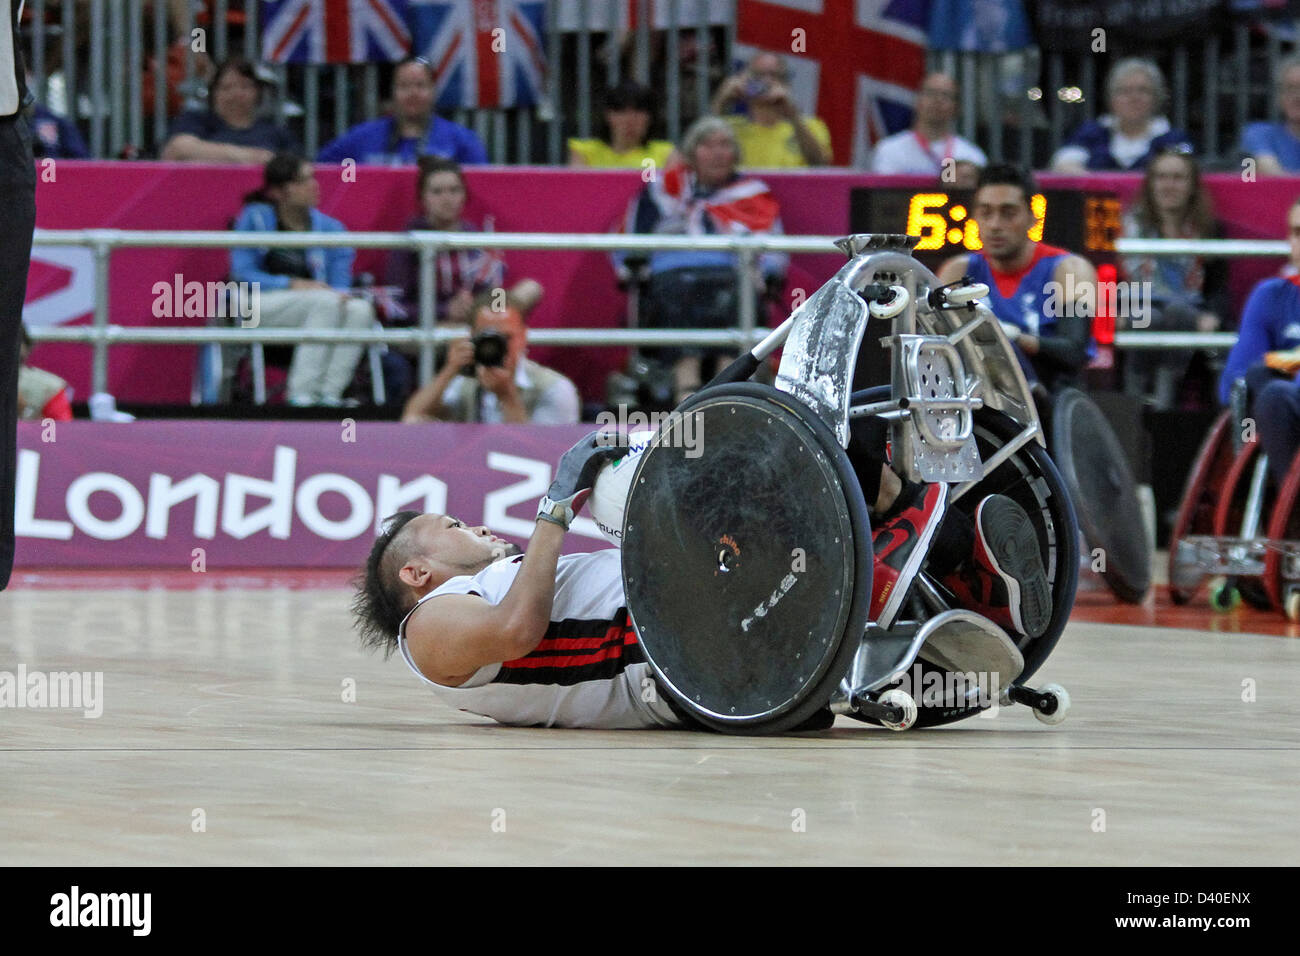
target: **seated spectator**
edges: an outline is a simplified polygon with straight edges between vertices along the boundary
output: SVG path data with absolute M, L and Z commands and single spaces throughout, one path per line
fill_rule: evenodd
M 1289 208 L 1287 216 L 1287 234 L 1290 248 L 1288 264 L 1281 275 L 1261 280 L 1251 292 L 1244 307 L 1238 332 L 1238 337 L 1229 354 L 1219 382 L 1219 401 L 1225 406 L 1229 404 L 1233 382 L 1243 378 L 1252 384 L 1251 397 L 1259 395 L 1260 374 L 1266 382 L 1273 367 L 1285 372 L 1284 363 L 1265 364 L 1270 352 L 1300 354 L 1300 197 Z M 1299 364 L 1292 372 L 1300 370 Z
M 902 174 L 956 176 L 958 164 L 972 164 L 978 169 L 987 164 L 987 157 L 978 147 L 955 133 L 958 91 L 955 81 L 944 73 L 932 73 L 924 79 L 917 97 L 914 122 L 911 129 L 884 138 L 877 144 L 871 158 L 870 171 L 879 174 Z
M 1100 171 L 1142 171 L 1156 151 L 1172 147 L 1181 147 L 1190 152 L 1194 152 L 1189 134 L 1172 128 L 1167 118 L 1158 114 L 1166 99 L 1166 86 L 1159 68 L 1149 60 L 1129 58 L 1118 62 L 1109 73 L 1106 85 L 1110 113 L 1080 126 L 1052 158 L 1051 170 L 1058 173 L 1073 174 Z
M 602 139 L 569 139 L 569 165 L 574 167 L 639 168 L 648 158 L 656 168 L 665 168 L 673 149 L 672 142 L 648 139 L 648 133 L 654 119 L 655 95 L 647 88 L 631 82 L 626 82 L 606 92 L 603 115 L 605 128 Z
M 470 337 L 451 342 L 445 364 L 437 376 L 408 400 L 401 419 L 407 423 L 434 421 L 497 423 L 572 424 L 579 420 L 580 402 L 575 384 L 560 373 L 525 358 L 527 328 L 520 309 L 509 305 L 500 310 L 492 308 L 491 293 L 485 293 L 475 301 Z M 476 362 L 476 344 L 486 342 L 500 362 Z
M 261 327 L 348 329 L 365 330 L 375 326 L 375 312 L 368 300 L 351 295 L 354 250 L 346 248 L 244 248 L 231 251 L 231 277 L 235 282 L 255 284 L 259 291 L 259 311 L 255 317 Z M 279 153 L 265 166 L 263 188 L 250 195 L 233 228 L 240 231 L 337 233 L 346 231 L 342 223 L 318 211 L 319 189 L 312 166 L 296 154 Z M 360 345 L 300 345 L 295 347 L 287 384 L 287 403 L 296 406 L 340 406 L 364 348 Z
M 32 343 L 26 328 L 22 327 L 21 333 L 17 399 L 17 416 L 19 420 L 40 420 L 69 421 L 73 419 L 71 404 L 72 389 L 62 378 L 53 373 L 27 365 Z
M 711 112 L 721 117 L 740 105 L 745 114 L 725 116 L 734 129 L 737 144 L 748 166 L 759 168 L 799 167 L 828 165 L 832 160 L 830 135 L 825 123 L 817 117 L 802 115 L 791 94 L 788 70 L 782 58 L 775 53 L 763 52 L 754 56 L 746 69 L 723 82 L 712 101 Z
M 1277 175 L 1300 173 L 1300 55 L 1293 55 L 1282 60 L 1278 68 L 1277 93 L 1284 121 L 1280 123 L 1260 122 L 1249 124 L 1242 133 L 1241 148 L 1243 153 L 1256 161 L 1258 173 L 1262 175 Z
M 33 103 L 30 124 L 35 159 L 52 158 L 84 159 L 89 157 L 89 151 L 80 132 L 74 123 L 40 103 Z M 36 85 L 32 74 L 28 71 L 26 77 L 28 89 L 34 90 Z
M 504 287 L 506 265 L 500 254 L 489 250 L 457 250 L 438 253 L 436 260 L 436 319 L 438 323 L 467 324 L 473 298 L 486 290 Z M 471 232 L 477 230 L 463 219 L 468 193 L 462 170 L 455 161 L 434 157 L 420 157 L 416 191 L 419 213 L 406 225 L 409 230 Z M 400 289 L 399 302 L 408 325 L 417 321 L 419 310 L 419 257 L 413 250 L 392 250 L 388 257 L 385 270 L 385 284 Z M 526 316 L 542 297 L 542 286 L 533 280 L 522 280 L 509 290 L 510 297 Z
M 670 235 L 782 234 L 779 205 L 764 181 L 738 173 L 741 154 L 732 125 L 717 117 L 704 117 L 694 123 L 682 138 L 681 161 L 668 167 L 661 176 L 647 184 L 630 205 L 625 224 L 625 232 Z M 653 252 L 647 260 L 649 278 L 642 326 L 650 328 L 717 328 L 738 326 L 739 304 L 735 254 L 727 251 L 674 250 Z M 658 357 L 675 362 L 674 375 L 679 400 L 701 385 L 702 353 L 685 350 L 658 350 Z M 755 285 L 771 287 L 782 283 L 788 260 L 784 253 L 762 254 Z M 619 253 L 614 258 L 621 274 L 630 266 L 627 254 Z M 761 315 L 755 315 L 756 324 L 765 324 Z
M 292 134 L 286 129 L 260 113 L 268 81 L 260 77 L 254 65 L 239 57 L 231 57 L 218 67 L 209 88 L 209 108 L 205 110 L 189 110 L 178 116 L 171 126 L 170 135 L 161 152 L 162 160 L 219 163 L 266 164 L 277 152 L 298 152 L 298 146 Z
M 408 58 L 397 65 L 393 74 L 393 91 L 394 115 L 359 124 L 321 149 L 317 161 L 333 163 L 351 159 L 360 164 L 387 165 L 411 165 L 422 155 L 444 157 L 463 164 L 482 164 L 488 161 L 486 150 L 478 136 L 469 129 L 435 114 L 435 88 L 431 67 L 422 58 Z
M 438 252 L 435 259 L 435 322 L 439 324 L 468 325 L 473 298 L 491 289 L 504 288 L 506 267 L 503 257 L 494 251 L 464 249 Z M 472 232 L 476 229 L 462 219 L 468 196 L 462 169 L 453 161 L 436 157 L 421 157 L 418 164 L 417 199 L 419 214 L 406 225 L 409 230 Z M 397 307 L 383 316 L 387 325 L 415 325 L 419 318 L 419 255 L 412 250 L 402 249 L 388 253 L 383 282 L 396 293 L 390 302 Z M 410 354 L 390 348 L 384 359 L 385 385 L 391 401 L 402 401 L 413 391 L 416 378 L 413 349 Z M 525 319 L 542 298 L 544 288 L 533 279 L 523 279 L 507 289 L 507 301 L 519 309 Z
M 1150 294 L 1149 324 L 1131 326 L 1156 331 L 1217 331 L 1228 304 L 1228 272 L 1225 260 L 1199 257 L 1127 257 L 1122 262 L 1128 281 L 1143 283 L 1142 289 Z M 1131 238 L 1204 239 L 1220 237 L 1222 231 L 1214 216 L 1211 200 L 1201 181 L 1201 166 L 1193 156 L 1174 149 L 1157 153 L 1148 166 L 1138 198 L 1123 219 L 1123 236 Z M 1155 352 L 1140 350 L 1126 354 L 1125 383 L 1129 394 L 1150 396 L 1159 410 L 1173 407 L 1180 381 L 1196 353 L 1187 351 Z

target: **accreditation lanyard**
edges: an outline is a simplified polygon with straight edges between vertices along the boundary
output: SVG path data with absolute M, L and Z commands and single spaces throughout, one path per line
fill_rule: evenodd
M 917 131 L 913 129 L 912 134 L 925 155 L 936 163 L 937 168 L 942 172 L 947 162 L 952 158 L 954 138 L 951 134 L 944 139 L 944 155 L 942 161 L 935 160 L 934 154 L 931 150 L 931 143 Z

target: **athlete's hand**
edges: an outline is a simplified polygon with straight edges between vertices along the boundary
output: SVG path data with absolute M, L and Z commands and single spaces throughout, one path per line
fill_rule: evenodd
M 587 499 L 601 466 L 607 461 L 623 454 L 625 450 L 614 436 L 593 431 L 581 439 L 560 458 L 555 476 L 546 496 L 539 503 L 538 518 L 560 524 L 567 530 Z

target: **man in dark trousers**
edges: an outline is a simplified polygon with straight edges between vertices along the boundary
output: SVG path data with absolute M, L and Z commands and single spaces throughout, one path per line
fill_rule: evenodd
M 19 21 L 23 5 L 21 0 L 0 0 L 0 591 L 7 587 L 12 569 L 14 552 L 17 393 L 23 308 L 35 220 L 35 172 L 31 133 L 24 111 L 32 99 L 25 82 L 25 69 L 19 46 Z

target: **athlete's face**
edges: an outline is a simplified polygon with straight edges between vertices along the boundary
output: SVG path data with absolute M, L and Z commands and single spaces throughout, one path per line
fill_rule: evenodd
M 454 576 L 476 574 L 497 560 L 519 554 L 521 550 L 513 543 L 494 536 L 485 526 L 471 527 L 449 515 L 425 514 L 411 520 L 389 547 L 399 547 L 404 555 L 399 579 L 419 595 L 426 594 Z
M 1028 231 L 1035 221 L 1022 189 L 1017 186 L 1001 184 L 985 186 L 977 192 L 973 204 L 973 215 L 977 223 L 985 254 L 993 260 L 1014 260 L 1020 256 L 1029 242 Z
M 417 552 L 440 564 L 456 568 L 482 568 L 496 560 L 520 553 L 519 548 L 507 540 L 494 536 L 486 526 L 471 527 L 453 516 L 445 515 L 427 514 L 412 520 L 409 526 L 414 529 L 417 536 Z

